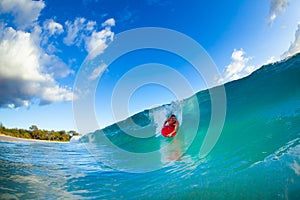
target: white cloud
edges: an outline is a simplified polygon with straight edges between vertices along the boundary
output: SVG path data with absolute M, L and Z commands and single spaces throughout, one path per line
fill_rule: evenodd
M 61 59 L 53 54 L 42 53 L 40 57 L 40 65 L 47 69 L 47 73 L 51 74 L 54 77 L 58 77 L 62 78 L 66 77 L 70 74 L 72 74 L 75 72 L 68 67 Z
M 102 27 L 106 27 L 104 29 L 98 32 L 97 31 L 93 31 L 91 36 L 85 38 L 86 46 L 86 50 L 87 50 L 89 54 L 89 58 L 92 59 L 103 52 L 105 48 L 107 48 L 108 43 L 112 41 L 113 41 L 114 34 L 111 30 L 111 26 L 115 26 L 115 20 L 112 18 L 111 18 L 102 23 Z
M 95 21 L 88 21 L 87 26 L 86 24 L 86 29 L 89 31 L 95 30 L 94 29 L 97 24 Z
M 76 18 L 74 22 L 67 21 L 65 24 L 67 27 L 67 35 L 64 39 L 64 42 L 65 44 L 71 46 L 69 45 L 77 44 L 79 46 L 81 41 L 80 40 L 80 33 L 86 26 L 85 21 L 87 20 L 84 18 Z
M 0 107 L 10 107 L 29 106 L 29 104 L 37 100 L 42 104 L 47 103 L 61 101 L 68 101 L 72 100 L 73 95 L 69 88 L 60 87 L 53 77 L 55 76 L 47 71 L 47 65 L 58 63 L 54 55 L 48 55 L 37 45 L 35 37 L 34 39 L 35 34 L 22 31 L 17 31 L 10 27 L 2 27 L 0 39 Z M 50 57 L 50 61 L 48 60 L 44 57 Z
M 269 25 L 273 25 L 272 24 L 277 17 L 279 15 L 283 12 L 285 11 L 288 6 L 289 2 L 289 0 L 271 0 L 270 3 L 269 20 Z
M 104 27 L 102 30 L 98 31 L 96 30 L 97 26 L 96 22 L 92 21 L 88 21 L 84 18 L 77 18 L 72 22 L 68 21 L 65 23 L 67 27 L 67 35 L 64 39 L 64 43 L 68 45 L 74 45 L 80 46 L 84 41 L 84 45 L 85 49 L 89 54 L 89 58 L 91 59 L 102 53 L 107 46 L 109 42 L 113 40 L 114 34 L 111 30 L 111 27 L 115 25 L 115 19 L 111 18 L 102 23 L 102 27 Z
M 111 18 L 107 20 L 103 23 L 102 22 L 102 27 L 111 26 L 115 26 L 115 20 L 112 18 Z
M 251 58 L 243 56 L 245 55 L 245 53 L 243 49 L 238 50 L 234 49 L 234 50 L 231 57 L 231 63 L 227 66 L 225 68 L 223 73 L 223 77 L 216 81 L 219 83 L 223 83 L 239 79 L 246 76 L 250 74 L 255 70 L 257 69 L 257 67 L 249 65 L 248 64 L 249 60 L 251 60 Z
M 56 22 L 52 19 L 47 20 L 45 21 L 43 27 L 44 25 L 44 30 L 47 30 L 49 32 L 50 36 L 53 35 L 57 34 L 58 35 L 64 32 L 63 26 L 59 23 Z
M 44 22 L 42 27 L 36 24 L 33 28 L 32 32 L 31 32 L 35 42 L 43 48 L 44 48 L 47 53 L 53 54 L 59 51 L 56 47 L 57 43 L 58 45 L 57 36 L 63 33 L 64 31 L 63 27 L 61 24 L 56 22 L 52 19 L 48 19 L 45 21 Z
M 285 58 L 293 55 L 300 52 L 300 21 L 298 24 L 298 28 L 295 33 L 295 38 L 294 42 L 291 43 L 289 48 L 282 56 L 282 58 Z
M 89 80 L 94 80 L 100 76 L 107 68 L 107 65 L 106 64 L 102 64 L 100 65 L 96 68 L 94 69 L 92 73 L 89 77 Z
M 33 41 L 37 48 L 39 48 L 41 53 L 40 54 L 39 61 L 40 65 L 47 69 L 47 73 L 51 74 L 54 77 L 58 77 L 63 78 L 69 75 L 74 73 L 74 71 L 70 69 L 70 67 L 65 64 L 61 59 L 54 54 L 55 53 L 60 51 L 55 46 L 57 43 L 55 39 L 54 40 L 48 39 L 55 36 L 55 32 L 53 36 L 49 31 L 47 24 L 52 24 L 52 20 L 46 20 L 43 25 L 43 28 L 38 25 L 35 25 L 30 34 L 30 37 L 32 41 Z
M 3 13 L 8 13 L 12 14 L 14 18 L 14 22 L 18 27 L 20 29 L 24 29 L 32 25 L 38 18 L 42 9 L 45 7 L 45 3 L 42 1 L 22 0 L 1 0 L 0 3 L 0 12 Z
M 110 29 L 109 27 L 106 28 L 98 32 L 94 30 L 91 36 L 85 38 L 86 49 L 89 54 L 89 58 L 92 59 L 96 57 L 98 55 L 102 53 L 103 53 L 104 49 L 107 48 L 107 43 L 113 40 L 114 34 Z

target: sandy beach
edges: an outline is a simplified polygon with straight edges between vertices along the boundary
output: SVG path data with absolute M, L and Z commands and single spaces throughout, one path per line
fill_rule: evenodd
M 53 143 L 70 143 L 68 142 L 52 141 L 48 140 L 43 140 L 31 139 L 19 138 L 15 137 L 2 134 L 0 134 L 0 141 L 13 142 L 43 142 L 50 143 L 48 142 Z

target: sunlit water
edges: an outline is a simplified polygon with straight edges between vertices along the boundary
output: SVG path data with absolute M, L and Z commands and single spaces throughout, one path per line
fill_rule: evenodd
M 225 153 L 221 157 L 210 160 L 193 160 L 188 156 L 184 156 L 170 166 L 154 172 L 137 174 L 116 171 L 105 167 L 96 161 L 83 144 L 77 143 L 64 144 L 50 143 L 18 143 L 0 142 L 0 148 L 1 154 L 0 159 L 1 199 L 55 199 L 59 198 L 66 199 L 138 199 L 142 198 L 161 199 L 173 198 L 178 199 L 218 198 L 233 199 L 259 199 L 263 198 L 272 199 L 299 199 L 300 177 L 300 144 L 299 139 L 288 144 L 274 153 L 259 161 L 250 165 L 248 159 L 242 160 L 238 157 L 231 157 Z M 172 151 L 167 159 L 172 160 Z

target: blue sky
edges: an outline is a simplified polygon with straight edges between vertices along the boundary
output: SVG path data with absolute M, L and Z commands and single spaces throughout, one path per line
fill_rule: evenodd
M 182 1 L 142 0 L 138 1 L 116 0 L 84 0 L 80 1 L 62 0 L 41 1 L 21 0 L 0 0 L 0 122 L 7 127 L 27 128 L 33 124 L 43 129 L 66 130 L 76 130 L 72 112 L 73 86 L 81 66 L 88 55 L 94 53 L 99 55 L 110 45 L 116 35 L 124 31 L 136 28 L 149 27 L 159 27 L 171 29 L 182 33 L 192 38 L 200 44 L 212 58 L 222 77 L 215 81 L 220 84 L 246 76 L 264 64 L 282 59 L 300 51 L 300 2 L 296 0 L 230 0 L 226 1 L 218 0 L 205 1 L 201 0 Z M 144 50 L 123 56 L 110 66 L 104 66 L 96 75 L 103 73 L 95 94 L 95 110 L 100 128 L 114 122 L 110 112 L 110 97 L 114 86 L 123 75 L 135 66 L 150 63 L 159 63 L 175 68 L 189 81 L 194 91 L 205 89 L 206 85 L 186 61 L 167 52 L 148 50 Z M 129 112 L 132 114 L 147 108 L 177 99 L 176 95 L 168 88 L 153 84 L 149 84 L 136 90 L 128 101 Z M 97 52 L 93 51 L 95 47 L 99 47 Z

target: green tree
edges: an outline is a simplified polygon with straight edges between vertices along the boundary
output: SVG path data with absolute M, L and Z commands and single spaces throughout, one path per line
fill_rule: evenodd
M 38 127 L 35 125 L 31 125 L 29 128 L 31 131 L 38 130 Z
M 39 130 L 37 126 L 35 125 L 33 125 L 28 128 L 31 130 L 31 134 L 33 139 L 38 139 L 39 135 Z
M 80 134 L 73 130 L 70 131 L 67 133 L 70 134 L 72 136 L 78 136 Z
M 5 128 L 2 123 L 1 121 L 0 124 L 0 133 L 2 133 L 5 129 Z
M 43 130 L 39 129 L 36 125 L 33 125 L 29 127 L 29 130 L 14 128 L 5 128 L 0 122 L 0 133 L 16 137 L 32 139 L 48 140 L 57 141 L 70 141 L 71 135 L 79 135 L 74 131 L 70 131 L 66 132 L 65 130 L 57 131 L 51 130 L 53 131 Z

